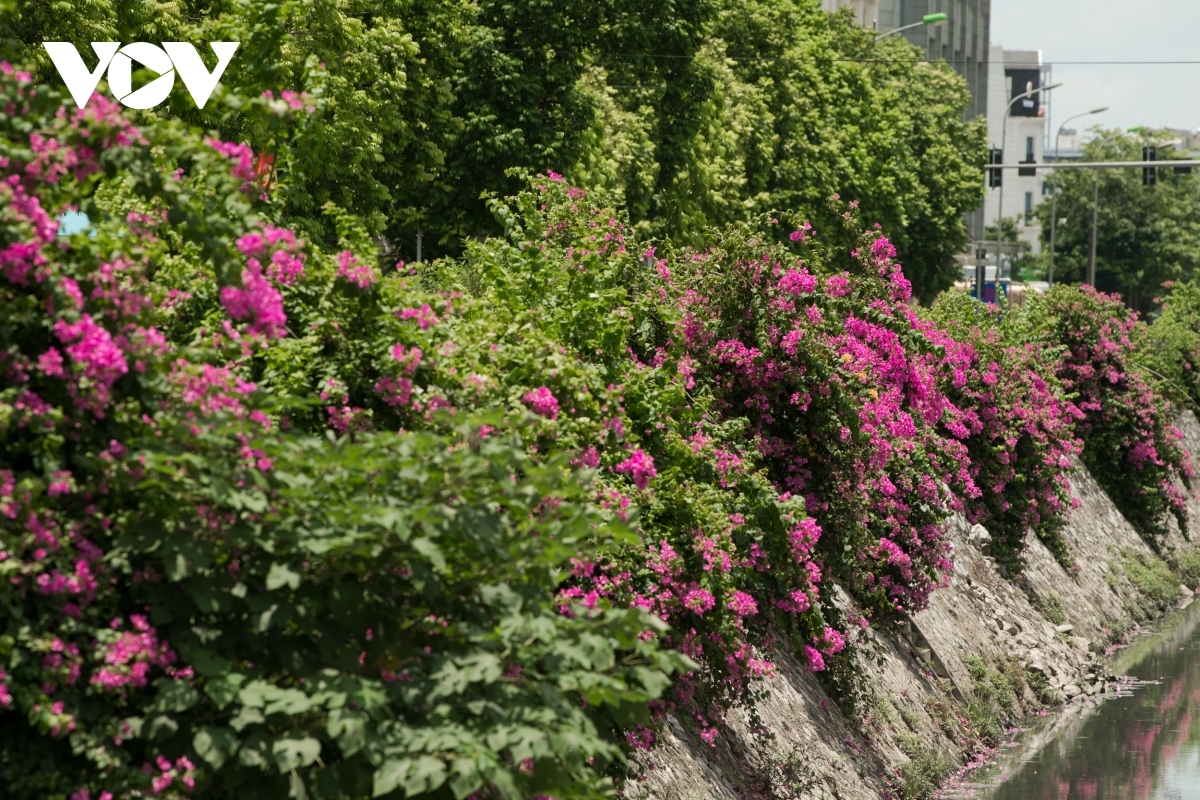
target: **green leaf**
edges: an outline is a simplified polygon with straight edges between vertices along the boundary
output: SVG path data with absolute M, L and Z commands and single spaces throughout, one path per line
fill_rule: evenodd
M 457 800 L 462 800 L 476 791 L 483 786 L 484 782 L 474 759 L 460 758 L 453 761 L 451 770 L 450 785 L 451 790 Z
M 185 681 L 162 678 L 155 681 L 158 692 L 153 708 L 158 711 L 171 712 L 183 712 L 190 708 L 198 702 L 200 696 L 198 691 Z
M 203 726 L 198 730 L 193 738 L 193 748 L 199 756 L 207 762 L 215 770 L 220 769 L 230 756 L 236 752 L 239 742 L 234 732 L 226 728 L 215 728 L 208 726 Z
M 179 730 L 179 724 L 169 716 L 165 714 L 160 714 L 155 716 L 148 718 L 144 727 L 146 738 L 155 741 L 164 741 L 174 735 Z
M 265 717 L 259 709 L 250 707 L 242 707 L 239 711 L 237 715 L 230 719 L 230 724 L 236 731 L 240 732 L 250 725 L 255 724 L 259 724 L 265 722 Z
M 216 704 L 219 709 L 223 709 L 238 696 L 239 688 L 245 680 L 245 676 L 240 674 L 226 674 L 206 681 L 204 685 L 204 691 Z
M 303 715 L 313 709 L 324 705 L 321 699 L 312 697 L 302 691 L 294 689 L 277 689 L 273 692 L 269 692 L 264 695 L 267 702 L 263 713 L 268 716 L 281 713 L 291 716 Z
M 427 537 L 421 537 L 413 540 L 412 545 L 415 550 L 426 557 L 433 565 L 436 570 L 443 571 L 446 569 L 446 562 L 445 557 L 441 550 L 432 540 Z
M 328 734 L 338 745 L 342 752 L 344 758 L 349 758 L 362 749 L 366 742 L 366 735 L 369 718 L 364 714 L 360 712 L 343 708 L 337 708 L 329 712 L 326 729 Z
M 225 675 L 232 668 L 232 664 L 228 659 L 218 656 L 205 648 L 193 647 L 185 650 L 181 649 L 185 654 L 186 661 L 199 675 L 207 677 L 216 677 Z M 206 683 L 206 687 L 213 685 L 212 681 Z
M 259 730 L 249 737 L 238 751 L 238 758 L 241 765 L 252 768 L 268 766 L 269 761 L 269 753 L 267 736 L 264 731 Z
M 301 575 L 291 570 L 287 565 L 278 562 L 271 565 L 266 581 L 266 590 L 273 591 L 285 585 L 293 589 L 298 588 L 301 580 Z
M 373 781 L 373 797 L 379 797 L 401 787 L 408 797 L 435 790 L 445 782 L 447 769 L 444 762 L 432 757 L 423 755 L 415 758 L 388 759 L 375 771 Z
M 321 746 L 317 739 L 309 737 L 298 738 L 292 737 L 287 737 L 275 741 L 271 749 L 280 772 L 284 773 L 307 766 L 315 761 L 320 754 Z

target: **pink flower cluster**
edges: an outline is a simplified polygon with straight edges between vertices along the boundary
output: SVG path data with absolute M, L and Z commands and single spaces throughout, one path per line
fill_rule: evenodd
M 291 90 L 284 90 L 279 93 L 279 101 L 289 109 L 296 111 L 303 110 L 309 113 L 315 110 L 315 106 L 310 95 L 306 92 L 297 93 Z M 275 93 L 271 90 L 265 90 L 261 96 L 270 101 L 275 101 Z
M 1052 325 L 1043 333 L 1048 344 L 1065 348 L 1057 366 L 1058 379 L 1077 396 L 1074 402 L 1082 414 L 1076 429 L 1083 444 L 1082 461 L 1129 521 L 1150 541 L 1165 534 L 1167 517 L 1173 515 L 1182 529 L 1187 529 L 1187 497 L 1176 484 L 1190 485 L 1195 477 L 1191 454 L 1182 447 L 1180 434 L 1171 423 L 1171 411 L 1165 399 L 1156 393 L 1136 365 L 1134 333 L 1139 323 L 1136 313 L 1127 309 L 1118 296 L 1106 295 L 1086 286 L 1079 293 L 1054 292 L 1046 299 Z
M 426 330 L 433 326 L 439 324 L 439 319 L 428 304 L 423 304 L 418 308 L 406 308 L 399 310 L 396 314 L 397 318 L 403 320 L 415 320 L 420 328 Z
M 239 418 L 245 416 L 247 411 L 243 398 L 257 390 L 257 385 L 237 376 L 227 367 L 218 367 L 208 364 L 193 365 L 181 358 L 173 362 L 169 381 L 179 389 L 178 399 L 185 405 L 193 407 L 206 417 L 227 413 Z
M 629 475 L 638 489 L 647 489 L 649 480 L 657 475 L 653 458 L 639 448 L 628 458 L 619 463 L 613 468 L 616 472 Z
M 122 352 L 107 329 L 98 324 L 91 315 L 84 313 L 78 323 L 69 323 L 60 318 L 54 325 L 54 332 L 59 341 L 68 345 L 65 349 L 66 353 L 79 368 L 85 381 L 71 383 L 70 389 L 78 402 L 99 417 L 104 417 L 104 408 L 110 400 L 113 383 L 128 372 L 128 365 Z
M 303 273 L 305 255 L 303 251 L 304 243 L 290 230 L 266 225 L 261 232 L 251 232 L 239 238 L 236 243 L 239 250 L 247 260 L 241 275 L 242 288 L 228 286 L 221 288 L 220 299 L 229 316 L 234 320 L 251 319 L 246 331 L 251 334 L 261 334 L 270 339 L 283 337 L 286 332 L 287 317 L 283 307 L 283 297 L 276 285 L 291 286 Z
M 946 350 L 940 365 L 942 391 L 954 401 L 956 413 L 942 420 L 949 433 L 965 443 L 970 461 L 969 476 L 979 491 L 963 495 L 964 510 L 970 522 L 985 524 L 992 538 L 991 554 L 1014 571 L 1022 568 L 1027 531 L 1032 530 L 1065 565 L 1070 566 L 1070 556 L 1057 532 L 1071 507 L 1068 472 L 1083 447 L 1075 434 L 1075 425 L 1082 415 L 1054 383 L 1052 365 L 1044 365 L 1039 350 L 1033 346 L 1009 344 L 1003 340 L 996 313 L 986 311 L 968 297 L 953 294 L 942 297 L 930 312 L 940 329 L 929 323 L 925 332 Z
M 804 496 L 813 528 L 795 545 L 797 566 L 806 572 L 821 529 L 835 529 L 853 545 L 861 569 L 839 578 L 884 608 L 920 609 L 949 570 L 949 546 L 944 519 L 956 501 L 942 485 L 973 491 L 964 445 L 938 428 L 941 420 L 958 412 L 938 388 L 935 345 L 913 348 L 922 338 L 920 322 L 905 304 L 910 288 L 892 259 L 893 247 L 875 234 L 859 248 L 857 271 L 828 275 L 818 288 L 817 277 L 782 250 L 755 243 L 735 263 L 715 265 L 699 260 L 676 296 L 682 314 L 678 335 L 713 385 L 723 414 L 749 417 L 761 454 L 771 462 L 781 490 Z M 802 577 L 796 587 L 774 600 L 787 610 L 807 610 L 810 602 Z M 823 570 L 813 562 L 811 575 L 818 581 Z M 815 249 L 818 243 L 806 231 L 804 242 Z
M 373 268 L 366 264 L 361 263 L 350 251 L 342 251 L 337 257 L 338 269 L 336 274 L 363 289 L 370 288 L 378 279 Z
M 387 376 L 383 378 L 375 385 L 374 389 L 384 400 L 390 406 L 399 407 L 408 405 L 412 395 L 413 389 L 412 377 L 422 362 L 423 353 L 419 347 L 406 348 L 401 342 L 392 347 L 391 357 L 400 364 L 402 372 L 400 376 Z
M 235 162 L 231 168 L 232 174 L 248 184 L 256 179 L 255 160 L 253 151 L 248 145 L 232 143 L 210 138 L 206 140 L 206 143 L 224 157 Z
M 530 391 L 523 395 L 522 399 L 525 404 L 538 415 L 552 419 L 557 419 L 559 412 L 559 404 L 552 392 L 546 386 L 542 386 Z
M 141 770 L 145 773 L 153 776 L 151 782 L 151 790 L 153 794 L 160 794 L 175 783 L 177 779 L 183 786 L 185 791 L 191 791 L 195 786 L 196 767 L 186 756 L 181 756 L 173 763 L 160 754 L 155 761 L 155 765 L 145 764 Z M 154 771 L 157 766 L 157 775 Z
M 93 674 L 90 683 L 103 691 L 123 691 L 130 686 L 141 688 L 147 684 L 150 671 L 153 667 L 165 668 L 176 660 L 176 656 L 165 641 L 159 641 L 156 632 L 143 615 L 133 614 L 129 618 L 133 630 L 122 632 L 116 640 L 99 645 L 98 651 L 105 665 Z M 110 626 L 114 631 L 121 627 L 121 619 L 113 619 Z
M 0 181 L 0 222 L 23 229 L 26 235 L 11 242 L 0 251 L 0 273 L 13 285 L 26 286 L 30 273 L 47 264 L 42 248 L 55 240 L 58 225 L 44 210 L 36 196 L 29 194 L 21 184 L 19 175 L 12 174 Z M 35 279 L 39 282 L 44 279 L 44 275 L 38 274 Z

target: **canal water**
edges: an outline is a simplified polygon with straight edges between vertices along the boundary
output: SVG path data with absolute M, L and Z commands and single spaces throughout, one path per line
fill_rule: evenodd
M 1065 714 L 1041 731 L 1030 732 L 1020 753 L 1001 760 L 986 786 L 977 784 L 970 794 L 983 800 L 1200 800 L 1200 603 L 1193 603 L 1169 629 L 1154 637 L 1145 637 L 1117 656 L 1112 665 L 1114 672 L 1135 678 L 1122 693 Z

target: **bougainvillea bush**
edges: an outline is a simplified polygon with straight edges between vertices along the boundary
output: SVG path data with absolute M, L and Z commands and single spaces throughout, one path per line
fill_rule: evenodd
M 540 176 L 523 195 L 493 206 L 508 235 L 470 245 L 464 260 L 379 273 L 343 254 L 323 277 L 306 266 L 304 278 L 280 290 L 288 331 L 245 360 L 240 375 L 279 401 L 318 396 L 321 402 L 289 411 L 286 424 L 315 432 L 328 429 L 354 436 L 369 430 L 442 430 L 466 415 L 491 408 L 499 414 L 477 434 L 483 438 L 518 432 L 533 464 L 563 452 L 572 468 L 593 474 L 594 500 L 611 523 L 630 525 L 637 511 L 637 541 L 574 556 L 557 601 L 567 614 L 573 604 L 643 609 L 672 627 L 656 639 L 704 665 L 656 709 L 688 708 L 687 718 L 711 741 L 721 709 L 746 700 L 749 682 L 774 668 L 761 647 L 770 636 L 783 636 L 816 667 L 843 647 L 841 635 L 827 624 L 820 605 L 820 569 L 808 553 L 819 532 L 798 499 L 781 496 L 744 443 L 742 421 L 711 414 L 711 396 L 694 381 L 692 361 L 680 347 L 661 346 L 645 324 L 674 307 L 669 298 L 649 285 L 660 279 L 632 247 L 628 226 L 611 207 L 552 176 Z M 174 309 L 173 338 L 204 343 L 225 324 L 230 305 L 240 314 L 244 295 L 183 273 L 171 276 L 189 296 Z M 653 740 L 652 729 L 627 729 L 627 743 L 640 748 Z
M 516 428 L 444 409 L 425 391 L 420 409 L 447 420 L 422 431 L 372 427 L 328 378 L 311 394 L 271 370 L 293 360 L 288 305 L 337 302 L 353 310 L 379 276 L 349 253 L 325 255 L 269 223 L 270 197 L 253 180 L 251 152 L 151 118 L 138 128 L 98 95 L 84 111 L 65 110 L 55 92 L 0 64 L 0 167 L 5 200 L 0 237 L 0 598 L 0 793 L 7 797 L 362 797 L 423 793 L 588 796 L 604 793 L 604 770 L 620 758 L 620 732 L 649 721 L 649 702 L 661 696 L 671 672 L 694 664 L 659 645 L 664 623 L 642 610 L 558 593 L 572 560 L 591 561 L 631 540 L 632 508 L 623 522 L 602 508 L 588 474 L 549 453 L 532 462 Z M 406 381 L 423 359 L 394 340 L 371 342 L 369 356 L 396 367 L 375 389 L 381 404 L 412 405 Z M 419 304 L 385 314 L 393 325 L 423 332 L 449 309 Z M 91 215 L 91 232 L 58 239 L 54 215 L 79 204 Z M 185 341 L 191 311 L 215 301 L 212 327 Z
M 1077 425 L 1077 434 L 1083 443 L 1081 460 L 1122 513 L 1153 547 L 1166 532 L 1168 520 L 1172 515 L 1186 531 L 1186 490 L 1191 487 L 1194 472 L 1190 454 L 1181 446 L 1182 434 L 1173 424 L 1173 409 L 1137 365 L 1136 332 L 1140 324 L 1137 313 L 1125 307 L 1118 296 L 1101 293 L 1087 286 L 1080 289 L 1059 286 L 1016 311 L 1014 325 L 1022 331 L 1021 335 L 1036 346 L 1055 348 L 1061 353 L 1054 365 L 1060 382 L 1074 395 L 1073 404 L 1084 414 Z
M 1083 446 L 1075 434 L 1075 424 L 1085 416 L 1068 400 L 1055 372 L 1056 351 L 1033 343 L 1019 343 L 1012 315 L 1005 317 L 1000 307 L 979 304 L 962 291 L 943 292 L 927 314 L 936 327 L 931 333 L 944 349 L 939 381 L 943 391 L 962 412 L 961 422 L 970 433 L 964 440 L 970 462 L 969 473 L 979 492 L 964 498 L 964 510 L 969 521 L 985 525 L 991 537 L 991 555 L 1013 572 L 1021 571 L 1028 532 L 1034 533 L 1066 568 L 1075 566 L 1061 533 L 1073 501 L 1068 474 Z
M 709 250 L 676 253 L 669 283 L 683 312 L 672 335 L 683 344 L 713 388 L 722 414 L 749 417 L 757 445 L 781 490 L 802 498 L 819 525 L 806 545 L 829 574 L 875 611 L 891 613 L 923 609 L 930 592 L 944 581 L 951 562 L 946 520 L 961 494 L 975 493 L 963 444 L 941 424 L 962 416 L 937 387 L 937 348 L 907 304 L 909 290 L 889 242 L 876 230 L 862 232 L 854 253 L 839 253 L 823 246 L 817 233 L 803 225 L 788 225 L 786 240 L 768 229 L 784 224 L 768 220 L 765 225 L 731 228 L 718 236 Z M 847 225 L 857 225 L 852 212 L 847 211 Z

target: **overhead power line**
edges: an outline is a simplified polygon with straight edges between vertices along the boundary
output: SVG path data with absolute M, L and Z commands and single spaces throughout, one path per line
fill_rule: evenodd
M 814 56 L 745 56 L 718 54 L 711 57 L 740 62 L 795 62 L 889 64 L 910 64 L 931 63 L 929 58 L 905 58 L 901 59 L 879 58 L 857 58 Z M 1058 66 L 1126 66 L 1149 65 L 1175 66 L 1184 65 L 1200 65 L 1200 59 L 1185 60 L 1067 60 L 1047 61 L 1035 67 Z M 621 60 L 642 59 L 689 60 L 702 56 L 699 52 L 690 54 L 644 53 L 601 53 L 594 54 L 600 58 Z M 972 65 L 987 66 L 990 60 L 965 60 L 935 58 L 932 62 L 941 62 L 954 66 Z M 477 48 L 506 53 L 534 53 L 536 48 Z M 567 48 L 557 52 L 568 52 Z

